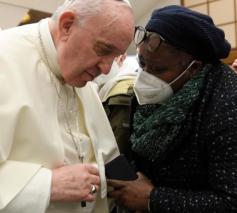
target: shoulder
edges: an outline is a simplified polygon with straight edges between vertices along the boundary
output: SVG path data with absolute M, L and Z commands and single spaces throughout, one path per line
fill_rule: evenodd
M 35 44 L 38 40 L 37 28 L 37 24 L 33 24 L 29 25 L 23 26 L 7 29 L 0 32 L 0 47 L 1 45 L 0 52 L 0 56 L 10 53 L 12 58 L 16 53 L 16 58 L 20 58 L 24 56 L 25 55 L 27 55 L 27 59 L 29 60 L 29 56 L 27 52 L 29 51 L 34 52 L 36 48 L 35 49 Z

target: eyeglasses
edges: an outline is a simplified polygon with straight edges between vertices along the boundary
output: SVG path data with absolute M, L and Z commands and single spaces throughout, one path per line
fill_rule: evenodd
M 138 47 L 144 42 L 146 42 L 148 51 L 153 52 L 154 52 L 159 49 L 160 45 L 161 47 L 162 42 L 165 42 L 165 40 L 162 36 L 157 33 L 152 32 L 148 32 L 146 29 L 141 26 L 137 26 L 135 27 L 134 40 L 136 47 Z

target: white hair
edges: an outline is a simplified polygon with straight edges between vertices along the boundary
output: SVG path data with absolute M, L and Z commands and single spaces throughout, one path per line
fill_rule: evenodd
M 66 0 L 62 5 L 58 7 L 58 8 L 54 13 L 52 17 L 53 19 L 57 19 L 62 12 L 66 10 L 71 10 L 75 12 L 77 14 L 81 21 L 87 17 L 89 17 L 97 14 L 101 12 L 103 14 L 102 7 L 104 0 Z M 130 8 L 131 8 L 131 6 L 129 0 L 110 0 L 113 1 L 118 2 Z

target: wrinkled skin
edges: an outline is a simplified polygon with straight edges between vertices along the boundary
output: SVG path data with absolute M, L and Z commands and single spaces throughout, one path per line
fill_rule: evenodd
M 64 11 L 57 22 L 51 20 L 50 26 L 57 52 L 58 60 L 62 77 L 66 83 L 72 86 L 81 87 L 85 86 L 88 81 L 91 81 L 100 74 L 107 74 L 110 70 L 114 58 L 124 53 L 131 42 L 133 38 L 134 28 L 134 24 L 132 11 L 127 8 L 121 7 L 114 3 L 108 1 L 105 12 L 95 15 L 89 17 L 80 24 L 80 20 L 77 15 L 72 11 Z M 114 11 L 112 13 L 108 11 Z
M 57 168 L 53 170 L 52 179 L 58 181 L 52 181 L 51 192 L 51 201 L 64 201 L 69 202 L 82 201 L 86 201 L 90 202 L 95 200 L 97 194 L 91 194 L 91 185 L 94 184 L 98 192 L 100 182 L 99 173 L 97 168 L 90 164 L 75 164 L 73 165 L 65 165 Z

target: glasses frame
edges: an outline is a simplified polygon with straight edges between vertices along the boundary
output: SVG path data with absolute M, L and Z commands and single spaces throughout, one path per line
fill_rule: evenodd
M 154 32 L 150 32 L 145 29 L 144 27 L 140 26 L 135 26 L 134 38 L 134 42 L 137 48 L 145 42 L 147 43 L 147 48 L 150 52 L 154 52 L 157 51 L 163 42 L 166 42 L 164 38 L 159 34 Z M 152 47 L 149 43 L 151 36 L 155 35 L 153 36 L 159 36 L 160 42 L 156 45 Z M 143 32 L 143 36 L 141 40 L 137 41 L 136 38 L 137 38 L 136 34 L 141 32 Z

